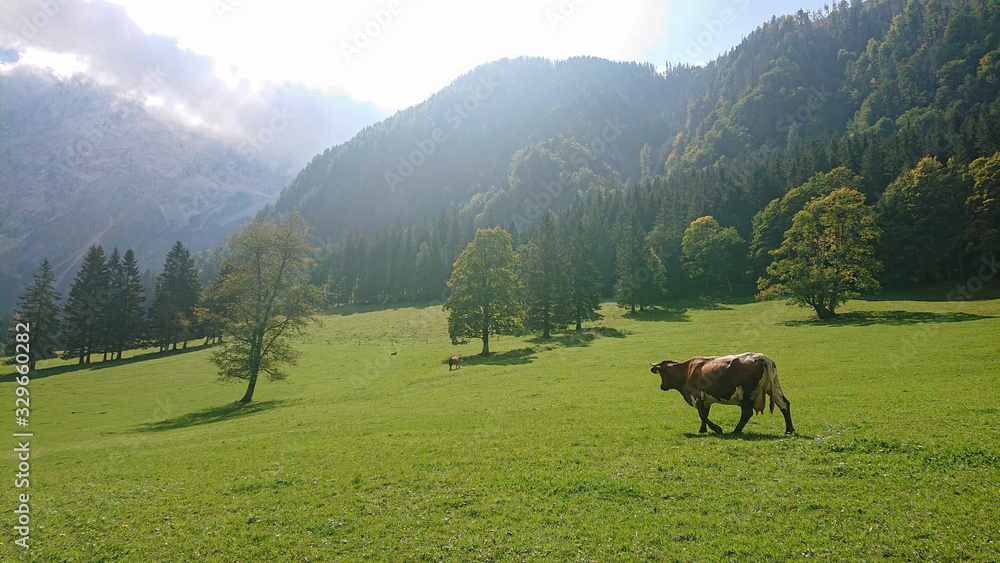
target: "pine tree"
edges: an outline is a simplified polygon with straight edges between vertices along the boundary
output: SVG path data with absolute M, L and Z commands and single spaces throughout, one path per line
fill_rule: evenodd
M 543 338 L 550 338 L 550 331 L 554 328 L 564 327 L 569 321 L 567 304 L 569 291 L 568 265 L 554 217 L 550 211 L 545 212 L 533 237 L 522 254 L 522 275 L 525 315 L 525 326 L 530 329 L 541 330 Z
M 629 208 L 623 208 L 616 226 L 614 236 L 615 244 L 617 280 L 615 286 L 615 298 L 619 306 L 628 308 L 631 312 L 651 306 L 658 302 L 663 296 L 666 273 L 662 263 L 649 246 L 644 232 L 634 211 Z
M 575 321 L 577 331 L 581 331 L 583 320 L 596 320 L 599 316 L 597 311 L 600 307 L 600 294 L 602 286 L 599 271 L 591 255 L 590 237 L 582 221 L 577 221 L 576 228 L 572 236 L 568 251 L 568 270 L 570 291 L 568 297 L 568 308 L 571 321 Z
M 101 328 L 102 312 L 109 300 L 108 279 L 104 249 L 99 245 L 91 245 L 84 257 L 81 268 L 72 284 L 65 307 L 65 335 L 66 345 L 63 353 L 65 358 L 77 358 L 79 364 L 89 364 L 92 354 L 98 351 L 102 340 Z
M 106 361 L 110 351 L 113 360 L 117 342 L 123 337 L 123 323 L 120 297 L 124 283 L 124 270 L 120 254 L 116 246 L 109 255 L 106 263 L 108 299 L 99 313 L 99 330 L 100 338 L 99 351 L 103 353 L 102 361 Z
M 177 341 L 182 341 L 184 349 L 191 335 L 191 328 L 196 321 L 194 310 L 199 301 L 201 289 L 193 259 L 181 242 L 177 241 L 167 255 L 163 271 L 157 276 L 151 313 L 161 352 L 171 348 L 176 349 Z
M 112 354 L 112 359 L 121 359 L 124 350 L 133 348 L 141 341 L 144 333 L 144 320 L 145 312 L 142 305 L 145 299 L 145 291 L 132 249 L 128 249 L 123 258 L 119 257 L 118 249 L 114 248 L 108 260 L 108 269 L 110 301 L 104 316 L 105 320 L 104 325 L 108 334 L 107 351 Z
M 16 311 L 18 322 L 29 323 L 31 337 L 27 353 L 29 358 L 28 369 L 34 371 L 37 360 L 55 357 L 55 353 L 58 347 L 60 324 L 59 308 L 57 304 L 61 294 L 54 290 L 55 278 L 52 268 L 48 260 L 44 259 L 39 267 L 38 272 L 33 275 L 34 283 L 26 287 L 23 295 L 19 296 L 19 301 Z

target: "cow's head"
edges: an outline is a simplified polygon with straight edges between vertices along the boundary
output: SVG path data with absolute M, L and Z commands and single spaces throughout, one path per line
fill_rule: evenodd
M 686 369 L 682 363 L 667 360 L 656 363 L 651 363 L 651 372 L 660 375 L 661 379 L 661 390 L 668 391 L 674 389 L 679 389 L 685 383 Z

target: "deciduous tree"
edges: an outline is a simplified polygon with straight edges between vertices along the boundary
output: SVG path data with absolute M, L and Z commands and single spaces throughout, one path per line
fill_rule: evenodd
M 247 389 L 240 402 L 251 402 L 259 375 L 264 374 L 272 381 L 286 378 L 285 366 L 294 365 L 297 355 L 290 345 L 291 337 L 302 329 L 313 314 L 324 290 L 308 283 L 312 249 L 308 244 L 309 228 L 297 212 L 279 221 L 271 216 L 269 208 L 265 208 L 227 240 L 231 252 L 224 260 L 220 276 L 211 287 L 210 301 L 215 304 L 231 338 L 211 356 L 211 361 L 218 367 L 221 379 L 248 381 Z
M 519 258 L 513 249 L 511 235 L 499 228 L 479 230 L 473 240 L 457 258 L 448 286 L 452 292 L 443 307 L 449 311 L 449 334 L 454 344 L 464 343 L 475 337 L 483 340 L 482 356 L 490 354 L 489 343 L 491 334 L 520 334 L 524 327 L 525 313 L 519 301 L 521 286 L 517 273 Z
M 724 287 L 732 295 L 734 282 L 739 280 L 742 275 L 746 252 L 742 239 L 733 227 L 723 228 L 711 215 L 694 220 L 685 232 L 682 241 L 682 251 L 685 269 L 690 277 L 702 287 L 711 288 Z
M 790 294 L 792 304 L 812 307 L 821 320 L 835 316 L 836 308 L 848 300 L 859 296 L 859 291 L 872 291 L 880 289 L 876 278 L 882 266 L 874 257 L 874 247 L 881 234 L 874 211 L 864 203 L 864 196 L 856 191 L 841 187 L 824 198 L 816 198 L 794 217 L 792 226 L 787 232 L 782 246 L 772 253 L 777 260 L 767 269 L 767 277 L 759 279 L 760 299 Z

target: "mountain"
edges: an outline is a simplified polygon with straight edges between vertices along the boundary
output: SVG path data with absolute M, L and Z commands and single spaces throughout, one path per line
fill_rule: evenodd
M 738 46 L 703 67 L 669 66 L 661 73 L 649 65 L 582 58 L 554 62 L 536 58 L 504 59 L 476 68 L 424 102 L 363 130 L 354 138 L 315 157 L 282 192 L 275 207 L 281 212 L 300 211 L 314 227 L 325 249 L 314 279 L 331 283 L 337 303 L 428 298 L 440 295 L 455 257 L 477 228 L 501 225 L 524 241 L 543 210 L 554 210 L 570 223 L 581 221 L 591 230 L 591 243 L 606 291 L 616 283 L 614 231 L 620 218 L 634 212 L 671 277 L 669 286 L 695 292 L 680 260 L 684 231 L 698 218 L 711 216 L 723 227 L 734 227 L 742 241 L 753 240 L 764 207 L 820 174 L 855 178 L 869 205 L 879 205 L 889 185 L 929 157 L 959 174 L 949 201 L 959 202 L 947 245 L 956 255 L 936 257 L 932 276 L 919 273 L 899 254 L 884 279 L 904 283 L 961 279 L 990 239 L 970 225 L 988 225 L 989 202 L 994 201 L 984 163 L 976 180 L 967 174 L 975 160 L 1000 154 L 1000 3 L 995 0 L 857 0 L 838 2 L 820 12 L 799 12 L 765 22 Z M 769 263 L 771 246 L 759 247 L 740 284 L 748 293 Z M 964 204 L 976 189 L 983 206 Z M 907 257 L 921 249 L 907 248 Z
M 581 58 L 555 62 L 536 58 L 503 59 L 476 68 L 424 102 L 361 131 L 357 136 L 316 156 L 282 193 L 275 207 L 280 211 L 300 210 L 323 237 L 338 241 L 350 232 L 372 232 L 397 222 L 410 226 L 444 211 L 503 225 L 530 212 L 533 204 L 559 209 L 569 204 L 563 193 L 626 187 L 629 178 L 663 183 L 718 184 L 706 194 L 689 194 L 697 213 L 718 212 L 746 235 L 753 213 L 818 171 L 830 171 L 830 161 L 805 163 L 797 169 L 766 170 L 766 163 L 839 150 L 849 166 L 865 178 L 867 194 L 876 200 L 891 179 L 926 155 L 967 161 L 996 152 L 1000 55 L 1000 8 L 994 0 L 869 0 L 837 3 L 822 12 L 800 12 L 765 22 L 737 47 L 703 67 L 672 66 L 659 73 L 650 65 Z M 721 193 L 740 182 L 740 194 Z
M 556 62 L 538 58 L 503 59 L 480 66 L 426 100 L 364 130 L 348 142 L 332 148 L 315 157 L 283 192 L 277 204 L 278 211 L 300 210 L 321 237 L 338 239 L 353 231 L 374 230 L 398 221 L 408 225 L 430 218 L 443 209 L 476 215 L 489 208 L 497 216 L 516 213 L 525 196 L 531 198 L 545 191 L 545 182 L 558 181 L 559 170 L 589 168 L 603 182 L 619 186 L 640 175 L 639 153 L 646 142 L 658 146 L 671 141 L 683 125 L 684 89 L 675 87 L 649 64 L 619 63 L 593 58 L 577 58 Z M 533 175 L 527 184 L 510 174 L 514 156 L 535 146 L 544 150 L 548 176 Z
M 249 160 L 238 144 L 209 137 L 151 115 L 142 104 L 80 78 L 62 79 L 23 67 L 0 74 L 0 282 L 0 310 L 7 309 L 43 258 L 50 258 L 64 292 L 89 244 L 134 249 L 141 268 L 159 268 L 173 241 L 181 240 L 195 252 L 215 245 L 241 220 L 274 200 L 292 176 L 285 170 L 273 170 L 263 158 Z

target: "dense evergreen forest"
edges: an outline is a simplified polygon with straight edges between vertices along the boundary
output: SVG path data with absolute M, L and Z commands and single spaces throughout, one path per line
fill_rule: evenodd
M 765 23 L 734 50 L 703 67 L 673 66 L 660 75 L 648 66 L 579 58 L 557 64 L 530 58 L 482 66 L 429 100 L 363 132 L 355 140 L 318 156 L 284 192 L 277 209 L 301 209 L 326 242 L 313 281 L 329 285 L 331 305 L 441 299 L 454 261 L 479 228 L 501 226 L 513 235 L 515 248 L 531 240 L 543 211 L 554 211 L 566 245 L 579 224 L 586 230 L 605 296 L 612 296 L 621 277 L 618 240 L 623 221 L 634 215 L 665 272 L 664 290 L 673 295 L 754 293 L 795 214 L 811 200 L 845 186 L 860 192 L 877 214 L 882 236 L 876 247 L 882 285 L 904 287 L 963 277 L 984 255 L 997 252 L 997 170 L 1000 141 L 1000 2 L 968 0 L 838 2 L 822 13 L 801 12 Z M 488 79 L 497 80 L 490 99 L 477 100 L 456 142 L 442 141 L 392 193 L 382 175 L 397 172 L 393 163 L 368 157 L 407 155 L 413 139 L 432 138 L 434 120 Z M 722 254 L 705 271 L 684 247 L 685 232 L 707 217 L 723 232 Z M 568 99 L 550 107 L 553 85 L 561 83 Z M 519 98 L 532 79 L 544 95 Z M 535 140 L 501 161 L 516 139 Z M 396 224 L 371 231 L 382 215 L 397 218 Z M 471 175 L 477 179 L 466 193 L 455 192 Z M 355 175 L 347 167 L 365 168 L 374 178 Z M 356 230 L 341 238 L 338 233 L 352 223 Z M 494 77 L 518 77 L 510 85 Z

